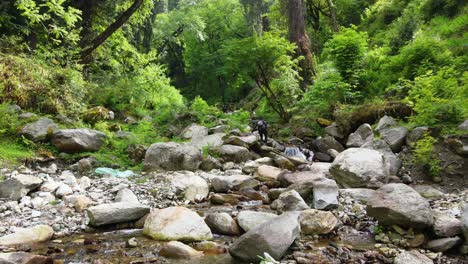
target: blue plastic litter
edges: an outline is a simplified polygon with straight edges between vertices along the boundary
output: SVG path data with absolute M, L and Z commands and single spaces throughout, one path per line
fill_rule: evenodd
M 126 178 L 132 176 L 136 175 L 135 174 L 134 172 L 130 170 L 120 171 L 115 169 L 104 167 L 100 167 L 95 169 L 95 173 L 98 174 L 104 175 L 108 175 L 120 178 Z

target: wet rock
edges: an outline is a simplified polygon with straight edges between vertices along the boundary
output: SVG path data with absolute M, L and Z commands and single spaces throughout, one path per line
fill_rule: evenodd
M 339 203 L 338 201 L 339 189 L 335 181 L 327 178 L 322 179 L 317 181 L 312 182 L 313 184 L 313 208 L 323 210 L 330 210 L 338 207 Z
M 395 264 L 433 264 L 433 261 L 424 255 L 415 250 L 411 251 L 406 251 L 400 254 L 395 258 L 394 263 Z
M 406 139 L 406 143 L 409 147 L 410 146 L 414 145 L 417 141 L 423 137 L 424 133 L 426 133 L 430 130 L 429 129 L 428 127 L 416 127 L 407 135 Z
M 338 155 L 335 159 L 330 168 L 330 172 L 338 183 L 346 188 L 374 187 L 377 182 L 385 183 L 388 181 L 389 173 L 384 157 L 380 152 L 374 150 L 362 148 L 349 148 Z
M 172 241 L 163 245 L 160 250 L 159 255 L 167 258 L 180 259 L 190 259 L 199 257 L 203 256 L 203 253 L 194 249 L 189 246 L 184 244 L 184 243 L 176 241 Z
M 443 213 L 438 212 L 434 212 L 434 222 L 433 229 L 435 234 L 440 237 L 451 237 L 462 234 L 462 225 L 461 221 L 455 218 Z
M 87 209 L 87 213 L 89 218 L 89 224 L 92 226 L 101 226 L 110 224 L 123 223 L 128 222 L 135 221 L 139 219 L 150 212 L 150 208 L 148 206 L 136 203 L 118 202 L 120 203 L 115 203 L 103 204 L 91 207 Z
M 16 201 L 27 195 L 30 191 L 34 190 L 40 186 L 43 181 L 37 177 L 25 174 L 19 174 L 1 182 L 0 183 L 0 198 L 4 198 Z
M 0 237 L 0 246 L 10 246 L 24 244 L 38 243 L 47 241 L 51 239 L 54 234 L 53 230 L 50 226 L 46 225 L 39 225 L 28 228 L 18 228 L 14 233 Z
M 375 190 L 371 189 L 359 188 L 352 188 L 350 189 L 340 189 L 339 191 L 342 196 L 348 196 L 364 204 L 367 204 L 368 202 L 372 197 L 375 193 Z
M 241 201 L 247 200 L 247 198 L 241 195 L 233 194 L 212 194 L 209 198 L 211 204 L 218 205 L 228 204 L 233 205 L 237 205 Z
M 198 214 L 184 207 L 170 207 L 164 209 L 156 210 L 149 215 L 144 225 L 143 234 L 144 234 L 156 240 L 167 240 L 194 241 L 212 240 L 212 234 L 210 229 Z
M 409 132 L 407 128 L 403 127 L 396 127 L 392 128 L 386 129 L 380 132 L 383 139 L 389 146 L 394 153 L 400 152 L 402 147 Z
M 60 129 L 53 133 L 51 142 L 59 151 L 67 153 L 71 153 L 91 151 L 95 151 L 99 150 L 104 143 L 104 139 L 107 138 L 105 134 L 99 131 L 88 129 Z
M 220 169 L 223 167 L 221 162 L 217 159 L 211 156 L 207 156 L 209 157 L 204 158 L 199 168 L 204 171 L 210 171 L 216 169 Z
M 300 228 L 298 221 L 299 212 L 289 212 L 277 217 L 276 217 L 255 227 L 240 237 L 233 243 L 229 249 L 229 253 L 235 258 L 243 261 L 256 263 L 260 262 L 259 256 L 263 256 L 265 252 L 278 261 L 284 254 L 299 234 Z
M 181 197 L 185 201 L 196 201 L 201 200 L 207 197 L 209 192 L 209 187 L 207 182 L 201 177 L 191 172 L 176 172 L 174 173 L 165 175 L 159 179 L 164 180 L 170 184 L 174 190 L 177 196 Z
M 368 203 L 366 210 L 369 216 L 376 218 L 381 224 L 388 225 L 397 225 L 410 228 L 411 227 L 418 229 L 429 227 L 433 224 L 433 213 L 428 202 L 409 186 L 399 183 L 391 183 L 383 186 L 376 191 Z
M 185 128 L 181 134 L 181 137 L 185 139 L 201 138 L 208 135 L 208 128 L 205 127 L 197 124 L 193 124 Z
M 215 191 L 219 193 L 225 193 L 232 189 L 236 186 L 247 180 L 251 179 L 251 177 L 246 175 L 233 175 L 229 176 L 222 176 L 214 177 L 211 181 L 212 186 Z
M 386 115 L 380 119 L 375 129 L 376 131 L 380 132 L 384 130 L 392 127 L 397 125 L 397 123 L 393 117 L 387 116 Z
M 35 142 L 41 141 L 46 139 L 47 134 L 51 134 L 55 131 L 54 130 L 58 129 L 58 125 L 54 123 L 54 121 L 48 118 L 42 117 L 44 118 L 41 118 L 35 122 L 28 124 L 22 128 L 21 132 L 21 136 L 22 135 L 31 140 Z
M 326 154 L 329 149 L 334 149 L 339 152 L 342 152 L 344 149 L 344 147 L 337 141 L 332 137 L 330 136 L 325 136 L 325 137 L 317 139 L 316 141 L 316 145 L 319 151 Z
M 309 209 L 301 212 L 299 219 L 301 228 L 301 233 L 307 235 L 318 235 L 327 234 L 331 232 L 336 226 L 338 222 L 338 220 L 331 212 L 327 212 L 314 209 Z
M 426 245 L 426 248 L 434 252 L 444 252 L 460 244 L 461 244 L 462 240 L 460 237 L 452 237 L 450 238 L 443 238 L 429 241 Z
M 11 253 L 0 253 L 0 263 L 5 264 L 11 264 L 9 263 L 16 264 L 52 264 L 55 262 L 52 258 L 44 256 L 36 255 L 24 252 L 13 252 Z
M 231 145 L 224 145 L 220 147 L 219 147 L 218 151 L 221 157 L 222 158 L 226 161 L 231 161 L 237 163 L 245 162 L 251 159 L 253 156 L 247 148 L 239 146 Z
M 324 153 L 318 152 L 316 152 L 314 158 L 322 162 L 329 162 L 333 159 L 328 155 Z M 327 152 L 333 151 L 332 149 Z
M 372 141 L 374 137 L 371 126 L 370 125 L 366 123 L 367 124 L 363 124 L 360 126 L 358 128 L 355 132 L 350 134 L 346 143 L 346 147 L 350 148 L 351 147 L 360 147 L 366 143 Z
M 259 225 L 272 219 L 278 216 L 278 215 L 270 213 L 265 212 L 249 211 L 241 211 L 237 216 L 237 220 L 239 225 L 243 230 L 247 232 L 252 229 Z
M 375 150 L 379 152 L 383 155 L 386 164 L 388 168 L 390 176 L 391 175 L 397 175 L 402 163 L 400 159 L 396 156 L 385 141 L 380 139 L 378 139 L 366 143 L 361 146 L 363 148 L 371 149 Z
M 278 212 L 293 211 L 302 211 L 308 209 L 309 209 L 309 207 L 304 201 L 297 191 L 293 190 L 282 193 L 271 205 L 271 208 L 278 211 Z
M 151 145 L 147 150 L 144 162 L 145 169 L 150 170 L 156 170 L 161 169 L 171 171 L 185 170 L 192 171 L 196 170 L 199 166 L 202 161 L 202 156 L 200 150 L 193 146 L 189 145 L 182 145 L 177 143 L 171 142 L 159 142 Z
M 207 224 L 214 233 L 224 235 L 232 236 L 236 236 L 240 235 L 240 229 L 238 224 L 237 223 L 229 214 L 223 212 L 221 213 L 212 213 L 207 215 L 205 219 L 206 224 Z
M 139 203 L 138 197 L 129 189 L 128 188 L 124 188 L 118 191 L 114 200 L 116 202 L 136 203 Z
M 203 241 L 198 243 L 197 242 L 194 246 L 194 249 L 201 251 L 205 253 L 212 254 L 223 254 L 227 252 L 227 248 L 225 247 L 224 246 L 212 241 Z
M 283 172 L 283 170 L 279 168 L 267 165 L 262 165 L 257 168 L 255 176 L 258 180 L 263 181 L 268 181 L 277 180 L 278 176 Z

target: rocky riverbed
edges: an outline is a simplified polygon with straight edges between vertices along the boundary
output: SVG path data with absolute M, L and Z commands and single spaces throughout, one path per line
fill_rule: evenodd
M 383 139 L 375 139 L 370 125 L 363 125 L 342 144 L 332 135 L 316 139 L 314 151 L 326 155 L 334 162 L 311 161 L 285 155 L 283 145 L 271 139 L 268 144 L 260 144 L 255 135 L 234 131 L 227 135 L 198 126 L 189 127 L 184 134 L 191 143 L 156 143 L 147 149 L 143 162 L 149 172 L 131 175 L 98 172 L 92 158 L 85 158 L 73 164 L 51 161 L 0 171 L 6 177 L 0 184 L 0 258 L 6 263 L 237 263 L 245 262 L 290 263 L 468 263 L 466 238 L 468 230 L 468 191 L 465 186 L 442 188 L 429 182 L 414 180 L 406 172 L 401 173 L 400 151 L 405 148 L 405 139 L 411 132 L 399 129 L 387 118 L 383 118 L 375 128 L 382 131 Z M 208 143 L 216 149 L 217 156 L 202 157 L 200 149 Z

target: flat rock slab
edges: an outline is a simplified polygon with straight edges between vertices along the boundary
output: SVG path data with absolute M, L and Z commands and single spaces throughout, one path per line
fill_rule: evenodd
M 23 244 L 38 243 L 47 241 L 51 239 L 54 234 L 53 230 L 50 226 L 44 225 L 38 225 L 33 227 L 27 228 L 20 228 L 16 230 L 16 232 L 11 234 L 0 237 L 0 246 L 11 246 Z
M 250 211 L 242 211 L 237 215 L 237 220 L 240 226 L 243 230 L 247 232 L 259 225 L 272 219 L 278 216 L 278 215 L 271 213 L 264 212 Z
M 137 203 L 119 202 L 115 203 L 103 204 L 91 207 L 87 209 L 88 216 L 90 220 L 89 224 L 92 226 L 101 226 L 111 224 L 121 223 L 135 221 L 139 219 L 144 216 L 150 212 L 150 208 L 149 206 Z

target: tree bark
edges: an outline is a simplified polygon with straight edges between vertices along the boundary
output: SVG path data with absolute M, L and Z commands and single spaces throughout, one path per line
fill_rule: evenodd
M 311 52 L 310 48 L 310 40 L 306 32 L 305 27 L 304 0 L 287 0 L 287 9 L 289 40 L 297 44 L 296 53 L 294 54 L 298 57 L 303 55 L 303 59 L 298 63 L 301 68 L 300 75 L 302 79 L 300 83 L 300 88 L 304 91 L 306 90 L 307 86 L 311 84 L 314 76 L 316 75 L 312 52 Z
M 337 19 L 336 11 L 336 7 L 332 1 L 333 0 L 327 0 L 327 4 L 329 8 L 331 24 L 332 24 L 332 28 L 334 32 L 338 32 L 339 30 L 339 25 Z
M 101 45 L 108 38 L 125 23 L 129 20 L 129 19 L 139 8 L 143 3 L 144 0 L 135 0 L 131 6 L 121 14 L 117 18 L 117 19 L 95 38 L 90 42 L 88 46 L 81 51 L 81 57 L 82 61 L 86 61 L 93 51 Z M 88 0 L 91 1 L 93 0 Z

